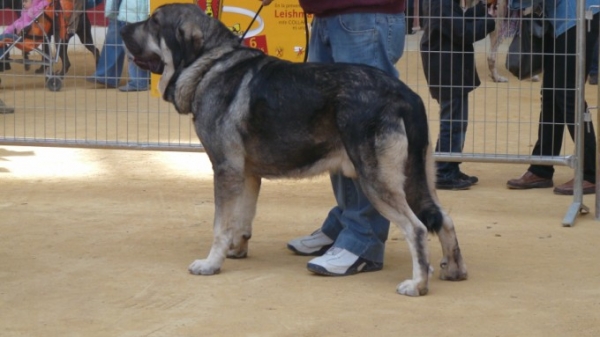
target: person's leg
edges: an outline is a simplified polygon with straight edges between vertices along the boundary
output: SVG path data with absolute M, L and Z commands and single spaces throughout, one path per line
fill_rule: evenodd
M 336 247 L 323 256 L 324 260 L 319 258 L 309 261 L 309 269 L 323 274 L 346 275 L 354 272 L 380 269 L 383 261 L 384 245 L 389 231 L 389 222 L 374 209 L 356 182 L 341 175 L 333 174 L 331 179 L 338 206 L 334 207 L 329 213 L 320 230 L 309 236 L 292 240 L 288 245 L 294 252 L 296 247 L 318 254 L 318 245 L 323 244 L 329 245 L 335 240 Z M 399 75 L 394 66 L 402 54 L 404 47 L 405 21 L 404 14 L 387 15 L 373 14 L 352 14 L 323 18 L 316 18 L 313 22 L 312 35 L 309 47 L 309 62 L 340 62 L 361 63 L 377 67 L 396 77 Z M 350 268 L 353 263 L 359 263 L 363 258 L 375 264 L 369 264 L 366 269 L 359 270 Z M 335 259 L 338 267 L 333 273 L 328 270 L 316 270 L 321 266 L 331 267 L 330 258 Z M 335 255 L 341 250 L 350 253 L 345 255 Z
M 564 59 L 563 55 L 564 51 L 559 51 L 565 46 L 556 42 L 552 29 L 544 36 L 544 54 L 543 77 L 541 93 L 541 110 L 539 118 L 538 133 L 538 138 L 532 152 L 532 156 L 549 156 L 558 155 L 560 152 L 564 129 L 564 113 L 557 113 L 556 100 L 555 82 L 564 77 Z M 527 172 L 521 178 L 509 180 L 508 185 L 509 188 L 544 188 L 553 186 L 552 178 L 554 173 L 554 168 L 550 165 L 530 165 Z
M 535 155 L 556 156 L 560 155 L 565 123 L 569 129 L 572 139 L 574 135 L 574 122 L 576 94 L 575 90 L 576 84 L 576 44 L 572 42 L 576 40 L 576 28 L 574 27 L 555 39 L 555 47 L 552 55 L 548 55 L 544 61 L 544 79 L 542 93 L 542 111 L 537 141 L 532 154 Z M 586 123 L 586 132 L 584 136 L 585 146 L 585 154 L 595 156 L 595 136 L 591 123 Z M 540 177 L 552 178 L 555 168 L 545 165 L 532 165 L 529 170 Z M 588 174 L 595 177 L 595 159 L 590 159 L 591 163 Z
M 600 39 L 596 38 L 595 42 L 592 48 L 593 48 L 591 61 L 589 73 L 589 84 L 596 85 L 598 84 L 598 67 L 599 57 Z
M 461 153 L 464 146 L 468 122 L 468 93 L 460 92 L 449 99 L 440 99 L 440 132 L 436 144 L 435 151 L 445 153 Z M 459 162 L 450 162 L 438 161 L 436 164 L 437 170 L 436 174 L 437 176 L 436 187 L 439 189 L 449 189 L 454 190 L 467 189 L 477 181 L 477 177 L 470 177 L 460 173 Z
M 120 91 L 143 91 L 148 90 L 149 85 L 150 73 L 149 71 L 141 69 L 134 63 L 132 59 L 128 59 L 128 81 L 126 85 L 119 88 Z
M 398 73 L 394 65 L 403 53 L 405 19 L 403 13 L 394 15 L 372 14 L 350 14 L 331 17 L 322 20 L 326 23 L 325 34 L 334 62 L 349 62 L 369 65 L 382 69 L 391 75 L 397 77 Z M 356 255 L 355 260 L 359 257 L 377 264 L 373 270 L 379 270 L 383 262 L 384 250 L 384 243 L 387 239 L 389 228 L 389 221 L 377 212 L 365 196 L 357 182 L 338 174 L 332 174 L 331 179 L 338 205 L 329 214 L 323 225 L 323 232 L 335 240 L 334 248 L 342 249 Z M 309 269 L 317 272 L 321 271 L 310 268 L 323 263 L 323 259 L 317 258 L 309 262 Z M 337 232 L 328 230 L 334 227 Z
M 412 28 L 415 20 L 414 19 L 414 0 L 408 0 L 406 4 L 406 32 L 409 36 L 415 33 Z
M 0 114 L 10 114 L 14 113 L 15 109 L 14 107 L 6 105 L 1 99 L 0 101 Z
M 312 35 L 310 39 L 309 47 L 308 62 L 334 63 L 330 38 L 327 27 L 328 25 L 328 20 L 320 18 L 314 18 L 312 26 Z M 341 215 L 342 211 L 339 207 L 334 207 L 329 213 L 322 226 L 321 229 L 324 234 L 332 240 L 336 240 L 342 228 L 342 223 L 338 220 Z M 334 195 L 335 193 L 335 185 L 334 187 Z
M 291 250 L 300 255 L 310 255 L 319 256 L 326 252 L 331 246 L 343 228 L 341 222 L 338 220 L 343 210 L 337 206 L 331 209 L 325 220 L 320 228 L 309 235 L 293 239 L 288 242 L 287 247 Z M 326 19 L 315 17 L 312 22 L 311 29 L 311 35 L 308 48 L 308 62 L 333 63 L 334 61 L 332 54 L 327 28 L 328 23 Z M 333 186 L 334 192 L 335 195 L 335 186 Z
M 571 42 L 576 39 L 576 28 L 573 27 L 556 39 L 556 43 L 563 52 L 558 61 L 564 66 L 564 72 L 562 76 L 557 76 L 555 105 L 558 113 L 565 116 L 564 124 L 565 122 L 572 139 L 576 138 L 575 137 L 576 67 L 576 44 Z M 583 130 L 584 145 L 583 154 L 583 166 L 584 180 L 588 182 L 584 187 L 585 194 L 595 193 L 595 181 L 596 149 L 595 134 L 592 122 L 585 122 Z M 598 37 L 598 19 L 599 15 L 597 13 L 592 21 L 591 26 L 597 27 L 587 32 L 586 73 L 587 74 L 592 65 L 590 61 L 593 57 L 592 42 L 597 41 Z M 573 191 L 573 180 L 556 187 L 554 192 L 558 194 L 565 194 L 572 195 Z M 588 104 L 584 102 L 586 109 Z
M 574 134 L 574 116 L 576 96 L 576 44 L 572 42 L 576 40 L 576 28 L 574 27 L 563 34 L 555 38 L 551 31 L 545 38 L 544 73 L 542 87 L 542 108 L 539 121 L 538 138 L 532 152 L 533 156 L 556 156 L 560 155 L 565 125 L 566 124 L 573 139 Z M 555 170 L 552 165 L 531 165 L 523 177 L 511 180 L 507 183 L 510 188 L 526 188 L 549 187 L 553 185 L 552 178 Z M 595 167 L 596 153 L 595 133 L 591 122 L 586 122 L 584 138 L 584 179 L 593 184 L 595 180 Z M 595 15 L 591 26 L 596 28 L 587 33 L 587 48 L 586 60 L 591 59 L 591 43 L 598 38 L 598 15 Z M 555 187 L 555 193 L 564 194 L 572 193 L 572 182 L 569 182 L 571 186 L 559 186 Z M 586 61 L 586 72 L 588 74 L 590 63 Z
M 596 138 L 593 123 L 589 121 L 584 124 L 585 135 L 584 136 L 584 147 L 583 151 L 584 161 L 583 166 L 584 180 L 589 182 L 595 184 L 596 180 Z M 586 67 L 591 69 L 592 66 L 598 66 L 598 52 L 600 37 L 600 14 L 595 14 L 590 25 L 591 29 L 586 34 Z
M 10 57 L 9 52 L 5 55 L 4 55 L 8 49 L 7 45 L 3 45 L 0 49 L 0 72 L 3 72 L 7 70 L 11 70 L 11 66 L 9 61 Z M 4 41 L 6 39 L 10 39 L 14 41 L 18 39 L 19 37 L 18 35 L 10 33 L 6 34 L 0 34 L 0 41 Z
M 95 73 L 87 80 L 100 83 L 110 87 L 117 87 L 120 81 L 121 74 L 122 74 L 125 55 L 125 50 L 120 33 L 120 29 L 126 24 L 117 20 L 109 19 L 108 27 L 106 32 L 104 45 L 103 46 L 100 57 L 97 63 Z
M 327 18 L 329 38 L 334 62 L 338 63 L 343 62 L 358 63 L 372 66 L 383 70 L 394 77 L 398 77 L 399 73 L 395 65 L 403 54 L 405 41 L 405 16 L 403 12 L 398 14 L 346 14 Z

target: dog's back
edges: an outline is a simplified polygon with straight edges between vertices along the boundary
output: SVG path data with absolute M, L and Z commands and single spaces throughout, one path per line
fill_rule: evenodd
M 346 64 L 291 63 L 267 56 L 257 56 L 243 63 L 244 71 L 240 71 L 239 67 L 217 79 L 224 85 L 213 85 L 220 89 L 226 84 L 238 88 L 235 73 L 253 72 L 252 79 L 248 84 L 249 106 L 247 118 L 243 128 L 248 136 L 244 142 L 249 163 L 261 163 L 247 168 L 260 176 L 273 177 L 291 175 L 304 176 L 327 169 L 344 171 L 350 176 L 356 176 L 341 160 L 330 160 L 330 157 L 345 157 L 344 150 L 356 171 L 364 175 L 371 175 L 370 180 L 384 168 L 393 168 L 385 174 L 403 176 L 407 202 L 430 232 L 438 232 L 442 225 L 442 216 L 434 195 L 434 166 L 429 138 L 428 123 L 425 108 L 421 98 L 403 82 L 378 69 L 364 65 Z M 406 149 L 401 146 L 392 135 L 401 134 L 406 137 Z M 405 161 L 398 161 L 403 151 L 407 151 Z M 382 156 L 383 151 L 391 152 L 389 156 Z

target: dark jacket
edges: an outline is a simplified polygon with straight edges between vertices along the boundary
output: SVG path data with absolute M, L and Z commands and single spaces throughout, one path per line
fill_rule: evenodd
M 355 13 L 378 13 L 395 14 L 404 12 L 406 4 L 406 0 L 300 0 L 299 2 L 304 11 L 321 17 L 342 14 Z
M 432 97 L 438 100 L 442 99 L 446 100 L 453 96 L 469 93 L 481 84 L 475 65 L 473 43 L 485 38 L 487 34 L 495 29 L 495 19 L 487 14 L 486 4 L 480 3 L 464 12 L 459 4 L 459 0 L 424 0 L 422 17 L 425 18 L 424 30 L 420 45 L 420 49 L 424 72 Z

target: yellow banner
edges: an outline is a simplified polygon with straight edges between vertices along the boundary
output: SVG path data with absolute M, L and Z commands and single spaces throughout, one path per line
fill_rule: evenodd
M 222 2 L 218 0 L 200 0 L 198 5 L 218 18 L 235 33 L 240 37 L 244 36 L 244 44 L 250 47 L 261 49 L 267 54 L 295 62 L 304 62 L 307 43 L 304 13 L 297 0 L 276 0 L 270 5 L 261 8 L 261 2 L 257 0 L 253 1 L 245 0 L 226 0 Z M 311 17 L 307 16 L 306 20 L 310 21 Z
M 307 15 L 307 21 L 306 26 L 304 13 L 297 0 L 275 0 L 268 6 L 261 7 L 261 0 L 198 0 L 198 4 L 207 14 L 219 19 L 233 32 L 244 39 L 243 43 L 249 47 L 261 49 L 267 54 L 294 62 L 303 62 L 306 56 L 307 38 L 305 27 L 310 25 L 311 15 Z M 195 3 L 195 1 L 187 0 L 151 0 L 151 11 L 166 3 Z M 156 97 L 160 96 L 156 84 L 161 76 L 152 74 L 151 83 L 151 94 Z

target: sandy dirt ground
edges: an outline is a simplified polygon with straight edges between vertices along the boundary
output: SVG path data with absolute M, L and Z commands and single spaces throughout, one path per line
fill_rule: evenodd
M 592 213 L 578 216 L 572 229 L 560 225 L 573 198 L 554 195 L 551 189 L 518 191 L 505 189 L 506 180 L 523 174 L 526 164 L 463 163 L 464 172 L 478 176 L 481 182 L 469 191 L 440 191 L 441 202 L 456 222 L 458 236 L 469 271 L 469 280 L 455 283 L 438 280 L 437 266 L 442 253 L 436 236 L 430 239 L 431 261 L 436 268 L 428 296 L 413 299 L 395 293 L 396 285 L 412 275 L 409 250 L 399 229 L 391 227 L 383 271 L 340 278 L 315 276 L 306 270 L 307 257 L 296 256 L 286 249 L 286 241 L 317 229 L 334 202 L 327 176 L 298 181 L 264 181 L 248 258 L 225 261 L 221 274 L 207 277 L 189 275 L 187 264 L 208 254 L 212 238 L 213 192 L 210 164 L 203 153 L 194 153 L 0 146 L 0 303 L 0 336 L 435 336 L 600 336 L 600 270 L 597 259 L 600 224 L 593 215 L 595 196 L 584 196 L 584 203 L 592 209 Z M 572 177 L 572 169 L 558 166 L 554 183 L 562 183 Z
M 187 264 L 208 254 L 212 236 L 213 190 L 208 161 L 204 154 L 45 148 L 1 147 L 0 253 L 0 336 L 383 336 L 388 335 L 429 336 L 597 336 L 600 332 L 600 296 L 597 240 L 600 228 L 592 213 L 578 217 L 574 228 L 561 227 L 561 220 L 572 198 L 553 195 L 551 190 L 511 191 L 504 187 L 505 180 L 521 174 L 523 165 L 463 164 L 470 173 L 479 176 L 481 182 L 469 191 L 440 191 L 441 200 L 456 222 L 459 239 L 470 273 L 469 280 L 457 283 L 440 281 L 435 273 L 428 296 L 412 299 L 395 293 L 396 284 L 412 275 L 409 251 L 400 231 L 392 226 L 383 271 L 342 278 L 317 277 L 305 269 L 308 258 L 295 256 L 284 247 L 288 240 L 316 229 L 333 203 L 327 177 L 298 181 L 266 181 L 263 185 L 248 259 L 226 261 L 221 274 L 207 277 L 189 275 Z M 430 238 L 431 260 L 436 268 L 442 254 L 436 237 Z M 557 183 L 568 179 L 570 173 L 566 168 L 557 174 Z M 583 199 L 589 206 L 595 201 L 592 195 Z

